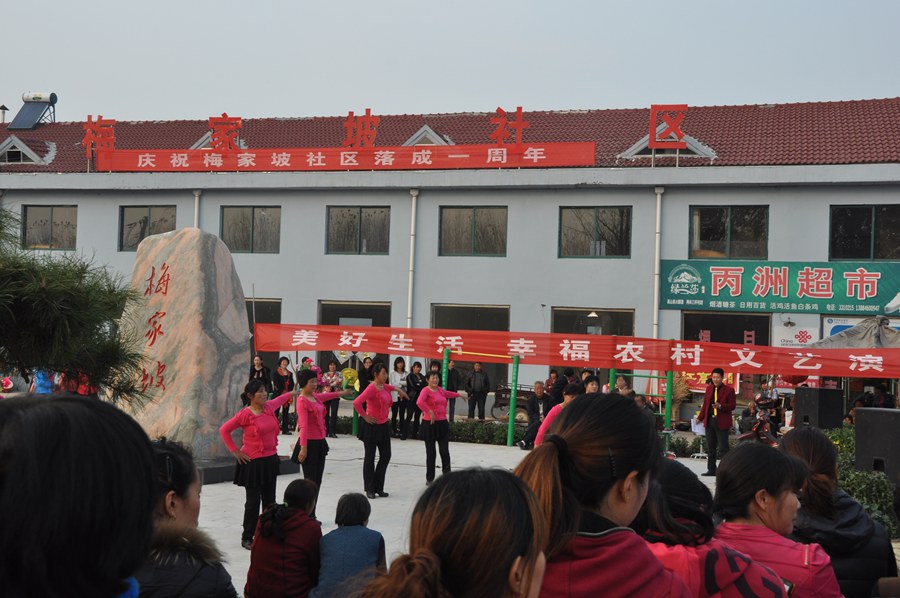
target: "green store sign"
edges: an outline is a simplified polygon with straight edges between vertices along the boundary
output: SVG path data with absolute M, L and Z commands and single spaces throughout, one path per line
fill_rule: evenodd
M 782 312 L 864 315 L 900 313 L 900 262 L 779 262 L 688 260 L 661 260 L 660 309 L 723 311 Z

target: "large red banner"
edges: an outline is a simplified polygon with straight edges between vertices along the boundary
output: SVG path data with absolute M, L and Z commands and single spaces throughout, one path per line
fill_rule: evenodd
M 337 148 L 294 148 L 274 149 L 268 148 L 238 149 L 233 151 L 152 149 L 142 150 L 96 149 L 96 170 L 101 171 L 127 172 L 307 171 L 409 170 L 444 169 L 543 168 L 569 166 L 593 166 L 595 162 L 595 143 L 536 143 L 517 145 L 476 145 Z
M 748 345 L 611 336 L 515 332 L 308 325 L 257 324 L 255 328 L 256 351 L 298 351 L 333 350 L 440 358 L 447 347 L 461 360 L 506 363 L 519 354 L 521 364 L 539 365 L 568 364 L 578 367 L 595 367 L 633 370 L 707 372 L 716 366 L 733 373 L 878 378 L 900 378 L 900 349 L 795 349 Z

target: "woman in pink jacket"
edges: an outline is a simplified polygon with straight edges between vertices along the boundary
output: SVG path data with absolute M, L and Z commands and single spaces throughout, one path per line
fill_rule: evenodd
M 806 480 L 807 468 L 805 463 L 796 457 L 759 443 L 740 445 L 725 456 L 717 470 L 714 510 L 725 521 L 717 527 L 715 536 L 756 561 L 772 569 L 784 580 L 792 598 L 836 598 L 842 595 L 829 557 L 819 544 L 802 544 L 784 537 L 793 532 L 794 519 L 800 505 L 797 495 Z
M 236 415 L 221 426 L 220 435 L 225 445 L 237 460 L 234 484 L 245 487 L 246 495 L 243 522 L 242 547 L 250 550 L 260 511 L 260 504 L 265 507 L 275 502 L 276 479 L 281 468 L 277 452 L 277 439 L 280 429 L 276 414 L 277 410 L 288 401 L 299 394 L 299 389 L 270 400 L 264 380 L 254 378 L 246 386 L 241 398 L 247 406 L 241 409 Z M 238 428 L 243 428 L 243 446 L 238 449 L 231 435 Z
M 437 372 L 430 372 L 427 377 L 428 386 L 420 391 L 417 401 L 417 405 L 423 413 L 423 422 L 421 436 L 425 443 L 426 451 L 426 485 L 430 485 L 435 477 L 436 451 L 436 443 L 440 452 L 443 475 L 451 471 L 449 448 L 449 424 L 447 420 L 447 411 L 448 399 L 459 397 L 458 393 L 439 388 L 440 374 Z
M 409 400 L 407 393 L 386 383 L 388 372 L 383 363 L 377 360 L 371 367 L 372 382 L 353 401 L 354 407 L 366 424 L 361 432 L 365 448 L 363 468 L 363 477 L 366 496 L 371 499 L 378 497 L 388 497 L 389 493 L 384 491 L 385 476 L 391 456 L 391 437 L 389 419 L 393 398 L 391 392 L 396 391 L 402 400 Z M 379 461 L 376 469 L 375 462 L 375 453 L 377 449 L 379 456 Z
M 296 407 L 299 436 L 290 460 L 301 464 L 304 478 L 316 483 L 316 501 L 323 479 L 326 456 L 329 450 L 326 438 L 326 425 L 325 421 L 326 403 L 352 394 L 353 390 L 349 388 L 339 392 L 316 393 L 317 381 L 317 373 L 311 369 L 299 371 L 298 380 L 299 394 Z M 309 515 L 315 519 L 315 509 Z

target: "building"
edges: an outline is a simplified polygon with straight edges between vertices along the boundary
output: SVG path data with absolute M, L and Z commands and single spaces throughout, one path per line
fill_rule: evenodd
M 860 316 L 881 313 L 900 286 L 900 98 L 893 99 L 772 105 L 506 113 L 510 145 L 518 131 L 526 147 L 565 142 L 594 143 L 592 163 L 577 166 L 508 168 L 489 163 L 463 169 L 396 169 L 305 171 L 278 170 L 246 172 L 225 171 L 210 164 L 196 172 L 94 172 L 102 160 L 85 157 L 83 122 L 38 124 L 25 130 L 0 125 L 0 204 L 22 218 L 23 246 L 38 251 L 82 251 L 129 278 L 137 245 L 144 236 L 192 225 L 220 235 L 230 248 L 257 321 L 585 333 L 798 346 Z M 376 137 L 361 140 L 362 146 L 434 148 L 490 144 L 498 141 L 497 113 L 380 116 Z M 246 119 L 232 141 L 235 152 L 269 148 L 340 148 L 347 137 L 346 117 Z M 213 152 L 218 146 L 210 123 L 204 121 L 116 122 L 114 149 Z M 797 296 L 782 275 L 795 282 L 804 266 L 822 269 L 832 264 L 836 284 L 844 272 L 879 272 L 877 294 L 859 284 L 845 301 Z M 715 293 L 707 281 L 691 296 L 691 268 L 705 275 L 744 262 L 743 296 L 720 277 Z M 765 268 L 765 294 L 746 295 L 756 267 Z M 546 377 L 546 367 L 529 366 L 519 375 L 522 382 Z M 506 367 L 493 365 L 494 379 L 506 380 Z

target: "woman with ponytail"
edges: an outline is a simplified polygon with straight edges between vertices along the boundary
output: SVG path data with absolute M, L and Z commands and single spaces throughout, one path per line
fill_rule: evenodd
M 535 598 L 539 595 L 545 564 L 543 549 L 546 538 L 545 521 L 535 497 L 521 481 L 505 470 L 473 468 L 444 474 L 427 488 L 414 507 L 409 534 L 410 552 L 395 559 L 387 573 L 380 575 L 367 585 L 361 594 L 363 598 L 414 596 L 418 598 L 497 598 L 512 597 Z
M 837 486 L 837 451 L 830 439 L 816 427 L 795 428 L 781 439 L 781 451 L 799 458 L 808 465 L 809 475 L 802 489 L 800 504 L 793 526 L 793 537 L 806 544 L 815 543 L 820 545 L 829 556 L 842 593 L 848 598 L 869 597 L 879 577 L 897 577 L 897 568 L 889 537 L 882 526 L 871 519 L 861 505 Z
M 560 596 L 571 597 L 618 596 L 688 597 L 690 593 L 682 581 L 663 567 L 642 538 L 627 527 L 639 512 L 647 494 L 652 472 L 658 463 L 660 451 L 656 433 L 632 399 L 616 395 L 589 394 L 574 399 L 560 414 L 551 434 L 522 461 L 515 472 L 534 492 L 549 523 L 548 563 L 541 591 L 542 598 Z

